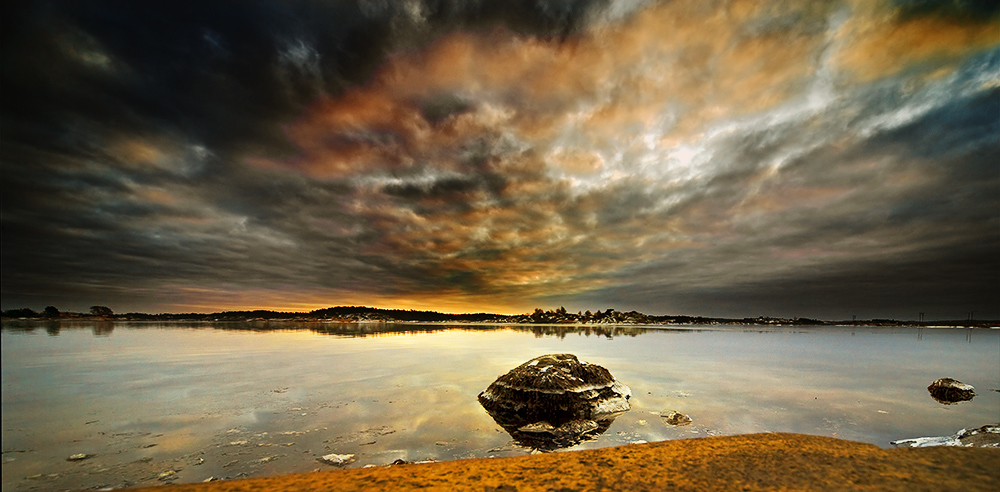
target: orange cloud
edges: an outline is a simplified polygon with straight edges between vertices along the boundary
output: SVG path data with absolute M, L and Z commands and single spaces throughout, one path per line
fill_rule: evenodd
M 835 58 L 835 63 L 861 82 L 892 75 L 921 64 L 927 64 L 934 68 L 951 65 L 962 57 L 1000 45 L 1000 18 L 996 17 L 977 20 L 932 16 L 901 18 L 896 12 L 881 5 L 872 5 L 863 2 L 855 6 L 855 13 L 840 29 L 837 35 L 845 43 Z
M 303 156 L 290 162 L 295 167 L 317 177 L 332 177 L 349 175 L 375 168 L 395 168 L 412 164 L 411 156 L 420 148 L 428 130 L 428 124 L 413 106 L 376 90 L 360 89 L 350 91 L 338 98 L 327 98 L 314 105 L 301 120 L 288 128 L 287 133 L 289 139 L 301 149 Z
M 615 147 L 647 132 L 672 131 L 660 126 L 666 116 L 674 120 L 673 132 L 691 136 L 720 117 L 730 117 L 772 107 L 799 93 L 815 71 L 814 59 L 824 37 L 781 28 L 746 34 L 748 24 L 769 13 L 754 4 L 733 1 L 725 8 L 709 8 L 697 2 L 670 2 L 643 11 L 631 20 L 558 41 L 522 36 L 500 29 L 484 33 L 460 32 L 449 34 L 419 52 L 404 52 L 391 56 L 369 84 L 317 103 L 287 129 L 289 139 L 302 150 L 299 159 L 259 164 L 290 167 L 313 177 L 337 178 L 378 170 L 400 169 L 431 160 L 438 167 L 455 168 L 465 146 L 475 141 L 507 134 L 540 151 L 561 145 L 557 142 L 573 135 L 572 146 Z M 433 119 L 422 111 L 427 102 L 444 95 L 467 101 L 466 107 Z M 811 16 L 822 20 L 824 9 L 790 7 L 782 15 Z
M 592 151 L 584 151 L 565 149 L 559 149 L 549 157 L 555 166 L 571 174 L 592 174 L 600 170 L 604 165 L 604 160 L 600 155 Z

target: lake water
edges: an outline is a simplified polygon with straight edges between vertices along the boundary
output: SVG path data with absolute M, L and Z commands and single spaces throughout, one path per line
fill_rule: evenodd
M 415 325 L 100 323 L 16 324 L 2 327 L 3 490 L 45 490 L 119 487 L 331 469 L 315 460 L 326 453 L 355 454 L 358 460 L 347 466 L 384 465 L 395 460 L 442 460 L 527 454 L 482 408 L 475 397 L 497 377 L 538 354 L 573 353 L 582 360 L 603 366 L 632 389 L 631 408 L 596 439 L 570 448 L 577 449 L 697 437 L 775 431 L 839 437 L 888 447 L 892 439 L 953 434 L 960 428 L 1000 422 L 1000 330 L 911 328 L 730 326 L 680 328 Z M 971 401 L 945 406 L 929 397 L 926 385 L 944 376 L 975 385 L 978 396 Z M 673 409 L 691 416 L 692 425 L 669 426 L 660 417 Z M 93 456 L 82 461 L 66 461 L 77 452 Z

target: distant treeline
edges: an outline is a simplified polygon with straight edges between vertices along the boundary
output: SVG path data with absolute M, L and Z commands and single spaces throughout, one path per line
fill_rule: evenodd
M 313 319 L 363 319 L 370 320 L 383 319 L 387 321 L 422 321 L 426 322 L 447 321 L 457 321 L 476 322 L 491 321 L 504 315 L 484 313 L 460 314 L 448 314 L 431 311 L 384 309 L 361 306 L 342 306 L 326 308 L 307 312 L 284 312 L 269 310 L 226 311 L 215 313 L 160 313 L 156 314 L 131 312 L 115 314 L 111 309 L 103 306 L 92 306 L 90 313 L 62 312 L 52 306 L 48 306 L 40 313 L 28 308 L 11 309 L 1 312 L 4 318 L 67 318 L 98 317 L 133 320 L 183 320 L 222 321 L 255 319 L 276 320 L 304 318 Z
M 110 318 L 115 316 L 113 312 L 108 306 L 91 306 L 89 313 L 66 312 L 62 312 L 54 306 L 48 306 L 40 313 L 28 308 L 23 308 L 6 310 L 2 312 L 2 317 L 7 318 L 48 318 L 52 319 L 59 318 L 71 318 L 94 317 Z
M 640 324 L 660 324 L 664 323 L 693 324 L 753 322 L 750 318 L 740 319 L 710 318 L 695 316 L 654 316 L 635 311 L 621 312 L 611 308 L 604 311 L 569 312 L 563 307 L 553 310 L 535 309 L 532 314 L 512 315 L 484 313 L 449 314 L 433 311 L 386 309 L 363 306 L 344 306 L 332 307 L 305 312 L 284 312 L 269 310 L 226 311 L 215 313 L 131 313 L 116 314 L 106 306 L 92 306 L 89 313 L 61 312 L 53 306 L 49 306 L 41 313 L 25 308 L 3 311 L 3 316 L 9 318 L 67 318 L 98 317 L 110 319 L 162 321 L 171 320 L 219 321 L 312 319 L 429 322 L 486 322 L 554 324 L 563 323 Z M 823 324 L 823 321 L 801 318 L 794 320 L 801 324 Z
M 683 325 L 735 324 L 768 325 L 850 325 L 883 326 L 995 326 L 997 321 L 928 321 L 918 322 L 883 319 L 841 321 L 826 321 L 808 318 L 782 318 L 770 317 L 742 318 L 721 318 L 679 315 L 649 315 L 635 311 L 623 312 L 610 308 L 605 311 L 568 312 L 564 307 L 552 310 L 537 308 L 531 314 L 509 315 L 482 313 L 450 314 L 432 311 L 385 309 L 363 306 L 342 306 L 325 308 L 307 312 L 284 312 L 268 310 L 227 311 L 215 313 L 129 313 L 117 314 L 105 306 L 92 306 L 89 313 L 63 312 L 53 306 L 47 306 L 41 313 L 28 308 L 13 309 L 2 311 L 3 318 L 53 319 L 94 319 L 148 321 L 219 321 L 284 320 L 358 322 L 382 321 L 387 322 L 466 322 L 534 324 L 595 324 L 650 325 L 676 324 Z

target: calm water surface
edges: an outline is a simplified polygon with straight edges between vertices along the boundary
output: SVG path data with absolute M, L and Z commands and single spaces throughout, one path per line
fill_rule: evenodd
M 632 408 L 598 438 L 570 449 L 605 447 L 635 442 L 772 431 L 832 436 L 888 447 L 893 439 L 952 434 L 960 428 L 1000 422 L 1000 331 L 977 329 L 739 327 L 671 329 L 413 325 L 302 325 L 280 324 L 260 325 L 232 324 L 64 323 L 57 325 L 3 326 L 2 341 L 3 490 L 54 490 L 100 488 L 298 472 L 330 468 L 315 459 L 329 453 L 357 455 L 350 467 L 387 464 L 395 460 L 437 460 L 525 454 L 479 405 L 475 397 L 498 376 L 539 354 L 567 352 L 605 367 L 633 390 Z M 944 376 L 975 385 L 978 395 L 973 401 L 942 406 L 930 398 L 925 386 Z M 672 409 L 692 416 L 693 424 L 682 427 L 667 426 L 659 417 Z M 80 452 L 94 457 L 71 463 L 66 458 Z

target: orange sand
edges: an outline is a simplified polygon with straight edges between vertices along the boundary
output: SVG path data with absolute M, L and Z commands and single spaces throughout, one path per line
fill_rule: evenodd
M 1000 449 L 943 447 L 883 449 L 874 445 L 823 437 L 783 433 L 773 433 L 668 441 L 591 450 L 551 453 L 505 458 L 461 460 L 426 464 L 409 464 L 193 484 L 166 486 L 168 492 L 303 491 L 447 490 L 452 491 L 502 492 L 550 491 L 559 492 L 613 490 L 646 491 L 679 490 L 979 490 L 995 492 L 1000 489 Z M 162 486 L 134 490 L 165 491 Z

